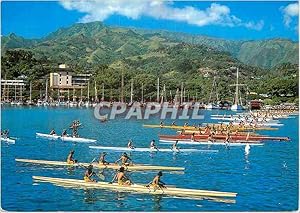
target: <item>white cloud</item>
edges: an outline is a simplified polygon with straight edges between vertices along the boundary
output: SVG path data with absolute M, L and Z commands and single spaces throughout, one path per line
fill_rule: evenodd
M 290 4 L 285 7 L 279 8 L 282 10 L 283 14 L 284 23 L 286 27 L 290 27 L 290 25 L 294 17 L 297 17 L 299 14 L 299 7 L 298 3 L 292 3 Z
M 71 10 L 76 10 L 80 12 L 86 13 L 86 15 L 78 21 L 83 22 L 102 21 L 114 14 L 125 16 L 132 19 L 137 19 L 143 16 L 151 17 L 157 19 L 162 19 L 183 22 L 200 27 L 210 25 L 216 25 L 232 27 L 244 27 L 255 30 L 261 30 L 265 24 L 262 20 L 257 23 L 252 21 L 248 22 L 244 22 L 239 18 L 231 14 L 230 7 L 216 3 L 212 3 L 209 7 L 204 10 L 200 10 L 194 7 L 188 6 L 181 8 L 173 7 L 172 1 L 154 0 L 91 0 L 87 1 L 85 0 L 60 0 L 61 5 L 66 9 Z

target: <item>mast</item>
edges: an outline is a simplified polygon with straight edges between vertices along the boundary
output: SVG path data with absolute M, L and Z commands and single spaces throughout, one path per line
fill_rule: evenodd
M 88 82 L 88 86 L 87 99 L 88 104 L 89 102 L 89 80 Z
M 142 82 L 142 86 L 141 91 L 142 89 L 141 93 L 142 97 L 141 102 L 144 103 L 144 84 Z
M 29 96 L 30 100 L 30 103 L 32 103 L 32 81 L 30 81 L 30 98 Z
M 22 85 L 20 85 L 20 91 L 19 98 L 19 102 L 22 102 Z
M 180 101 L 180 103 L 183 103 L 183 83 L 182 81 L 181 88 Z
M 124 103 L 124 76 L 123 71 L 122 69 L 121 83 L 121 102 Z
M 68 88 L 68 102 L 70 102 L 70 92 Z
M 82 98 L 83 92 L 82 86 L 81 84 L 81 89 L 80 98 L 80 102 L 82 102 Z
M 183 91 L 183 101 L 186 102 L 186 91 L 184 86 Z
M 97 82 L 95 80 L 94 90 L 95 88 L 95 102 L 98 102 L 98 98 L 97 89 Z
M 176 103 L 178 103 L 179 89 L 178 87 L 175 94 L 174 101 Z
M 159 77 L 157 80 L 157 102 L 159 102 L 160 97 L 159 86 L 160 82 L 159 81 Z
M 73 98 L 73 102 L 75 102 L 75 88 L 73 88 L 73 96 L 72 94 Z
M 104 83 L 102 83 L 102 98 L 101 98 L 103 102 L 104 100 Z
M 166 96 L 165 91 L 166 93 L 165 85 L 164 83 L 163 90 L 161 96 L 161 105 L 166 99 L 165 94 Z
M 48 99 L 48 78 L 46 78 L 46 83 L 45 96 L 45 100 L 47 103 Z
M 16 96 L 18 95 L 16 95 L 17 91 L 16 83 L 15 85 L 15 102 L 17 98 Z
M 237 105 L 238 105 L 239 99 L 239 93 L 238 95 L 239 91 L 238 84 L 239 72 L 239 68 L 237 68 L 237 72 L 236 85 L 235 99 L 234 103 Z
M 130 99 L 130 103 L 133 103 L 133 79 L 131 82 L 131 93 L 130 96 L 131 94 Z
M 60 102 L 60 95 L 59 86 L 58 88 L 58 94 L 57 92 L 58 98 L 58 102 Z M 41 92 L 41 91 L 40 90 L 40 92 Z M 41 97 L 41 94 L 40 95 Z

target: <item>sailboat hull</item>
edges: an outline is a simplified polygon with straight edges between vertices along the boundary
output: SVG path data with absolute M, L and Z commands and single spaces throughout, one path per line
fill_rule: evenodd
M 241 105 L 235 104 L 231 106 L 231 110 L 235 111 L 244 110 L 245 110 Z

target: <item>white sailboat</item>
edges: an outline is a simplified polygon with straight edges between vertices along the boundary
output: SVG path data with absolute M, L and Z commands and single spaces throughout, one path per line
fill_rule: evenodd
M 239 68 L 237 68 L 237 73 L 236 84 L 234 86 L 236 87 L 235 96 L 234 103 L 231 107 L 231 110 L 236 111 L 240 110 L 244 110 L 244 106 L 243 108 L 240 98 L 239 100 L 239 86 L 243 86 L 245 84 L 239 84 L 238 80 L 239 76 Z
M 214 109 L 218 109 L 220 108 L 216 102 L 218 101 L 217 85 L 216 82 L 216 77 L 215 75 L 213 79 L 212 88 L 210 94 L 209 101 L 208 99 L 208 104 L 205 105 L 205 109 L 209 109 L 210 110 Z M 214 92 L 216 96 L 216 100 L 214 103 L 213 98 Z

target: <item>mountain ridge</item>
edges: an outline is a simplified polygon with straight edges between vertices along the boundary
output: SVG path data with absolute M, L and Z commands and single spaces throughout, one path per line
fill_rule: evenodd
M 287 63 L 298 64 L 298 43 L 285 38 L 279 38 L 259 40 L 231 40 L 200 35 L 193 35 L 181 32 L 177 33 L 163 30 L 147 30 L 143 29 L 107 26 L 101 22 L 92 22 L 90 23 L 76 23 L 69 27 L 60 28 L 41 39 L 28 39 L 12 34 L 8 36 L 2 36 L 2 54 L 8 49 L 22 48 L 31 49 L 40 54 L 47 55 L 46 48 L 51 50 L 50 46 L 55 45 L 59 51 L 63 51 L 61 54 L 72 58 L 71 54 L 66 54 L 64 48 L 68 47 L 73 48 L 71 44 L 80 42 L 85 47 L 77 46 L 77 55 L 84 52 L 79 49 L 94 50 L 91 52 L 98 52 L 98 57 L 103 57 L 105 51 L 112 55 L 112 58 L 133 56 L 135 54 L 145 54 L 145 49 L 156 46 L 157 47 L 168 44 L 182 43 L 180 42 L 196 45 L 204 45 L 221 51 L 228 52 L 243 63 L 253 66 L 264 68 L 273 68 L 280 64 Z M 112 51 L 116 48 L 123 51 L 118 52 Z M 124 39 L 128 40 L 125 46 Z M 95 49 L 95 47 L 99 47 L 99 50 Z M 75 50 L 72 52 L 75 54 Z

